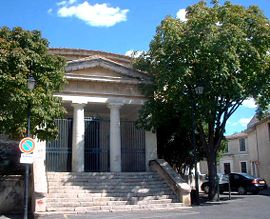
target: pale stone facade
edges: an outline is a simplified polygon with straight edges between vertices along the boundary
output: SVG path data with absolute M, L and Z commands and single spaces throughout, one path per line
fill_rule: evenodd
M 126 56 L 97 51 L 73 49 L 50 49 L 51 54 L 61 55 L 67 59 L 67 63 L 65 76 L 68 82 L 62 92 L 55 95 L 62 98 L 65 107 L 67 111 L 67 117 L 73 118 L 72 139 L 72 171 L 77 172 L 84 172 L 84 158 L 85 130 L 84 119 L 89 116 L 102 118 L 110 121 L 110 131 L 109 135 L 110 171 L 117 172 L 121 172 L 121 139 L 120 124 L 122 120 L 135 122 L 138 117 L 138 111 L 142 106 L 146 100 L 139 88 L 139 84 L 150 83 L 150 78 L 146 73 L 137 71 L 132 68 L 131 59 Z M 148 170 L 148 161 L 157 158 L 157 145 L 155 133 L 145 131 L 145 169 Z
M 270 174 L 269 169 L 270 171 L 270 118 L 268 115 L 268 117 L 259 121 L 255 116 L 248 125 L 247 129 L 248 139 L 248 143 L 250 151 L 249 156 L 250 156 L 251 174 L 260 177 L 264 178 L 268 183 L 269 185 L 270 181 Z
M 50 53 L 65 57 L 67 61 L 66 71 L 65 76 L 68 82 L 62 92 L 54 94 L 62 99 L 67 112 L 66 118 L 72 118 L 72 133 L 71 172 L 85 172 L 85 130 L 85 117 L 97 118 L 101 118 L 109 122 L 109 134 L 105 136 L 97 132 L 100 136 L 102 143 L 109 141 L 109 156 L 108 156 L 109 171 L 114 172 L 122 172 L 122 163 L 123 159 L 122 155 L 121 146 L 122 139 L 120 125 L 122 121 L 126 121 L 135 122 L 138 117 L 138 112 L 146 100 L 140 90 L 139 85 L 146 83 L 151 83 L 150 77 L 145 73 L 134 70 L 132 67 L 130 58 L 126 56 L 97 51 L 73 49 L 50 49 Z M 47 147 L 45 142 L 41 142 L 37 141 L 35 155 L 36 158 L 33 165 L 34 186 L 33 201 L 34 211 L 44 211 L 46 204 L 45 194 L 47 193 L 46 166 Z M 140 139 L 145 139 L 143 143 L 143 148 L 145 171 L 149 171 L 149 161 L 157 158 L 157 149 L 156 134 L 148 131 L 144 131 L 144 136 Z M 101 124 L 99 129 L 105 129 Z M 132 142 L 129 143 L 132 147 Z
M 270 180 L 270 171 L 269 173 L 270 165 L 270 118 L 269 116 L 264 119 L 258 120 L 255 115 L 247 126 L 247 129 L 243 132 L 231 135 L 226 137 L 228 141 L 228 151 L 224 153 L 217 167 L 218 172 L 222 173 L 231 172 L 246 172 L 257 177 L 261 177 L 265 179 L 269 184 Z M 207 173 L 207 166 L 205 160 L 201 162 L 201 173 Z
M 224 154 L 220 161 L 219 162 L 218 168 L 218 172 L 224 173 L 235 172 L 244 172 L 251 173 L 250 171 L 249 156 L 249 152 L 247 134 L 245 133 L 241 133 L 225 137 L 228 141 L 228 149 Z

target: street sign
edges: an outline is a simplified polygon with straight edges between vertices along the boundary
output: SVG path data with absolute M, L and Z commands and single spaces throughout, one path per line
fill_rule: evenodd
M 19 145 L 19 149 L 20 147 L 21 152 L 29 154 L 33 152 L 35 147 L 35 143 L 33 139 L 28 137 L 27 138 L 23 138 L 20 142 Z
M 34 159 L 34 155 L 32 154 L 25 153 L 21 153 L 20 162 L 21 163 L 28 164 L 32 164 Z

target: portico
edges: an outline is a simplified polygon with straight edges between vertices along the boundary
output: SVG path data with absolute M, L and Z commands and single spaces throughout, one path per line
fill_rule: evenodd
M 37 142 L 36 150 L 38 159 L 35 159 L 33 166 L 33 183 L 34 187 L 33 198 L 34 212 L 56 211 L 55 209 L 63 210 L 72 203 L 72 207 L 67 208 L 73 212 L 82 211 L 86 212 L 92 208 L 101 210 L 111 208 L 111 206 L 119 207 L 119 200 L 125 201 L 122 209 L 126 210 L 127 205 L 131 209 L 138 209 L 137 201 L 147 201 L 154 197 L 154 201 L 165 201 L 167 209 L 169 199 L 172 195 L 162 178 L 170 176 L 170 188 L 177 188 L 176 194 L 183 203 L 190 204 L 189 196 L 190 188 L 181 186 L 181 182 L 172 180 L 175 176 L 164 172 L 169 170 L 167 162 L 156 161 L 148 162 L 157 159 L 157 142 L 155 133 L 137 128 L 135 124 L 141 108 L 146 100 L 139 87 L 142 84 L 151 83 L 150 77 L 145 73 L 136 71 L 132 67 L 130 57 L 97 51 L 70 49 L 50 49 L 51 53 L 63 56 L 67 59 L 67 63 L 65 76 L 68 82 L 62 92 L 55 95 L 61 98 L 67 113 L 64 118 L 55 120 L 59 133 L 56 140 L 48 142 Z M 98 197 L 104 198 L 104 201 L 94 201 Z M 160 173 L 161 179 L 155 175 Z M 171 197 L 171 202 L 177 198 Z
M 47 170 L 56 171 L 71 171 L 75 172 L 94 171 L 109 171 L 113 172 L 130 171 L 144 171 L 148 170 L 148 161 L 157 158 L 156 137 L 154 133 L 143 130 L 138 130 L 135 126 L 135 122 L 138 117 L 138 111 L 145 102 L 145 97 L 140 93 L 139 85 L 143 83 L 150 83 L 150 78 L 144 73 L 135 71 L 130 64 L 130 59 L 124 56 L 107 53 L 85 50 L 52 49 L 51 52 L 65 57 L 69 60 L 66 69 L 66 76 L 68 83 L 65 87 L 64 91 L 56 95 L 62 98 L 65 107 L 67 111 L 66 120 L 68 125 L 63 125 L 64 121 L 59 121 L 60 134 L 58 138 L 55 142 L 47 144 Z M 57 161 L 61 160 L 60 156 L 65 156 L 62 163 L 68 168 L 57 170 L 53 160 Z M 57 148 L 61 148 L 62 152 L 57 155 Z M 70 133 L 73 136 L 71 141 Z M 56 169 L 51 169 L 50 165 Z M 67 164 L 70 160 L 71 164 Z

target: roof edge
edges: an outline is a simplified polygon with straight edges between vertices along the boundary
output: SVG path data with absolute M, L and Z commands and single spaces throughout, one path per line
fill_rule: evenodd
M 54 54 L 57 54 L 65 56 L 66 55 L 72 55 L 85 56 L 98 55 L 112 57 L 117 58 L 123 61 L 130 62 L 131 62 L 132 58 L 128 56 L 120 54 L 112 53 L 103 51 L 95 50 L 91 50 L 75 48 L 49 48 L 49 51 Z

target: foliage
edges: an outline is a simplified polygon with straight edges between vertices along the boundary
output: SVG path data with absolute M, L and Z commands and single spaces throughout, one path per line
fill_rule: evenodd
M 64 59 L 48 53 L 48 41 L 42 37 L 40 31 L 28 31 L 18 27 L 11 29 L 3 26 L 0 30 L 0 117 L 0 132 L 8 135 L 14 138 L 21 138 L 26 134 L 27 124 L 27 119 L 28 111 L 31 110 L 31 133 L 37 135 L 40 139 L 53 138 L 57 133 L 57 129 L 54 123 L 54 119 L 63 115 L 64 109 L 59 98 L 52 95 L 61 90 L 65 82 L 64 75 Z M 36 82 L 35 88 L 32 92 L 28 90 L 27 81 L 30 76 L 33 76 Z
M 174 112 L 184 118 L 183 123 L 189 123 L 191 107 L 193 105 L 195 109 L 196 130 L 200 137 L 201 144 L 205 151 L 207 157 L 210 187 L 209 198 L 213 200 L 216 195 L 216 185 L 215 181 L 216 171 L 216 158 L 224 135 L 226 122 L 246 98 L 253 97 L 259 101 L 261 107 L 266 106 L 269 101 L 270 79 L 269 75 L 270 57 L 270 25 L 268 20 L 257 6 L 246 8 L 226 2 L 222 6 L 216 0 L 210 8 L 202 1 L 187 8 L 187 21 L 183 21 L 170 17 L 166 17 L 157 29 L 156 34 L 151 42 L 149 51 L 138 58 L 135 64 L 138 69 L 149 72 L 153 77 L 153 85 L 149 86 L 146 93 L 149 99 L 141 114 L 141 121 L 145 121 L 148 126 L 157 127 L 157 121 L 160 117 L 154 113 L 156 106 L 169 104 L 173 106 Z M 204 89 L 203 95 L 196 95 L 195 88 L 202 85 Z
M 184 124 L 183 121 L 185 119 L 180 116 L 182 115 L 177 114 L 170 109 L 171 113 L 167 112 L 166 122 L 164 117 L 164 120 L 157 128 L 157 136 L 158 152 L 158 156 L 164 159 L 170 163 L 179 173 L 184 174 L 187 166 L 190 170 L 194 165 L 194 149 L 191 142 L 191 128 L 189 127 L 189 123 Z M 198 150 L 197 151 L 197 158 L 201 158 L 205 156 L 201 147 L 200 146 L 199 142 L 196 142 Z M 168 110 L 168 106 L 165 108 Z
M 223 157 L 224 153 L 228 152 L 228 140 L 225 138 L 221 140 L 220 146 L 217 153 L 217 162 L 219 162 L 222 157 Z

